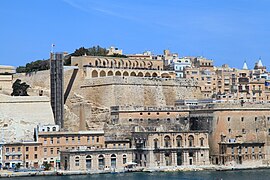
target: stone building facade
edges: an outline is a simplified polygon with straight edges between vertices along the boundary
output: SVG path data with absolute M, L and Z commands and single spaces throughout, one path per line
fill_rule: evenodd
M 30 168 L 39 168 L 42 163 L 40 149 L 41 143 L 35 142 L 18 142 L 16 143 L 5 143 L 3 146 L 2 152 L 3 158 L 3 166 L 6 167 L 15 168 L 17 164 L 21 166 L 21 167 Z
M 174 132 L 171 131 L 167 132 L 134 132 L 133 135 L 132 146 L 136 147 L 135 156 L 135 161 L 139 166 L 148 167 L 173 166 L 190 165 L 209 165 L 209 156 L 208 133 L 205 131 L 185 131 L 176 131 Z
M 133 161 L 133 157 L 133 150 L 129 148 L 128 149 L 124 149 L 120 148 L 122 149 L 110 149 L 88 150 L 65 150 L 61 152 L 61 166 L 64 170 L 81 171 L 90 171 L 94 172 L 101 171 L 107 171 L 111 172 L 116 170 L 119 171 L 124 170 L 128 163 Z

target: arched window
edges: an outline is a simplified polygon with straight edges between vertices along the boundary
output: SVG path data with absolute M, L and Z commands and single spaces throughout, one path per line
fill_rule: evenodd
M 123 76 L 129 76 L 128 72 L 126 70 L 123 74 Z
M 87 169 L 91 169 L 92 163 L 92 159 L 90 155 L 87 155 L 86 158 L 86 167 Z
M 104 60 L 103 62 L 103 66 L 105 67 L 106 66 L 106 62 Z
M 170 142 L 170 137 L 169 136 L 165 136 L 164 139 L 165 147 L 170 147 L 171 143 Z
M 99 169 L 103 169 L 105 165 L 104 156 L 103 155 L 99 155 L 98 158 L 98 163 Z
M 204 138 L 200 138 L 200 146 L 204 146 Z
M 188 138 L 189 145 L 190 147 L 194 146 L 194 138 L 191 134 Z
M 98 60 L 95 61 L 95 66 L 98 66 Z
M 103 69 L 100 73 L 100 77 L 102 77 L 106 76 L 105 70 L 104 72 Z
M 53 127 L 53 131 L 56 131 L 56 127 Z
M 180 135 L 176 137 L 176 141 L 177 147 L 181 147 L 182 145 L 182 137 Z
M 117 155 L 113 154 L 111 156 L 111 166 L 112 168 L 116 168 L 116 156 Z
M 127 156 L 125 155 L 123 155 L 123 164 L 126 164 L 127 162 Z
M 121 72 L 118 71 L 114 74 L 117 76 L 121 76 Z
M 109 71 L 108 74 L 108 76 L 113 76 L 113 72 L 111 71 Z
M 98 72 L 95 70 L 93 70 L 92 73 L 92 77 L 98 77 Z
M 79 157 L 75 157 L 75 166 L 79 166 Z
M 50 131 L 50 127 L 47 127 L 47 131 L 49 132 Z
M 154 148 L 157 149 L 158 147 L 158 139 L 154 139 Z

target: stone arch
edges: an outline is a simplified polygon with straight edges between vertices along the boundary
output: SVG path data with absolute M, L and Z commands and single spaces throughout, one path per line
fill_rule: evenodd
M 135 61 L 135 65 L 136 63 L 135 67 L 138 67 L 139 65 L 138 61 Z
M 152 77 L 157 77 L 157 73 L 155 71 L 152 75 Z
M 132 62 L 129 60 L 128 59 L 129 63 L 129 69 L 133 68 L 132 67 Z
M 181 147 L 182 145 L 182 138 L 179 134 L 176 138 L 176 145 L 177 147 Z
M 98 66 L 98 60 L 95 61 L 95 66 Z
M 111 67 L 115 66 L 113 65 L 113 61 L 110 61 L 110 67 Z
M 134 61 L 132 64 L 132 68 L 135 68 L 136 67 L 136 63 Z
M 128 67 L 128 63 L 127 61 L 125 67 L 128 68 L 129 66 Z
M 138 75 L 139 77 L 143 77 L 143 73 L 141 72 L 139 72 Z
M 109 71 L 108 74 L 108 76 L 113 76 L 113 72 L 111 71 Z
M 135 72 L 131 72 L 130 75 L 131 76 L 136 76 L 136 73 Z
M 116 71 L 115 76 L 121 76 L 121 72 L 120 71 Z
M 120 58 L 121 66 L 122 67 L 126 66 L 125 65 L 124 61 L 121 59 Z
M 167 73 L 162 73 L 161 76 L 163 78 L 171 78 L 171 76 Z
M 92 73 L 92 79 L 94 77 L 98 77 L 98 72 L 95 70 L 93 70 Z
M 194 137 L 191 135 L 189 135 L 188 138 L 188 143 L 189 147 L 193 147 L 194 145 Z
M 147 67 L 146 66 L 146 64 L 144 60 L 143 62 L 143 68 Z
M 166 135 L 164 138 L 164 146 L 166 147 L 170 147 L 171 145 L 171 140 L 170 136 Z
M 116 156 L 117 155 L 113 154 L 111 156 L 111 166 L 112 168 L 116 168 Z
M 121 66 L 121 62 L 119 60 L 118 64 L 118 68 L 122 67 Z
M 143 66 L 141 62 L 139 66 L 141 69 Z
M 102 77 L 106 76 L 106 74 L 104 70 L 103 70 L 101 71 L 100 72 L 100 77 Z
M 104 66 L 102 67 L 106 67 L 107 64 L 105 60 L 104 60 L 102 65 Z
M 150 73 L 148 72 L 146 72 L 145 75 L 145 77 L 151 77 Z
M 126 70 L 123 74 L 123 76 L 129 76 L 129 74 Z
M 98 158 L 98 165 L 99 169 L 103 169 L 105 166 L 105 159 L 103 155 L 99 155 Z

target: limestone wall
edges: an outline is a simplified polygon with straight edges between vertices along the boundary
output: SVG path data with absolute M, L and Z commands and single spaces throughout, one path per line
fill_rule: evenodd
M 50 105 L 49 99 L 46 97 L 33 97 L 29 96 L 21 97 L 13 97 L 0 94 L 0 129 L 1 139 L 8 142 L 24 140 L 32 140 L 34 133 L 34 129 L 38 124 L 42 125 L 47 124 L 54 124 L 53 114 Z

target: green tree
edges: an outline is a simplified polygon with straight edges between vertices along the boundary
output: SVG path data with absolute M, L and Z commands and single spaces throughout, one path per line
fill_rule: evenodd
M 13 89 L 13 93 L 12 91 L 11 96 L 29 96 L 27 92 L 27 90 L 30 86 L 24 82 L 22 84 L 21 81 L 22 80 L 18 79 L 13 83 L 12 87 Z
M 45 162 L 43 163 L 44 169 L 45 171 L 50 170 L 50 168 L 53 166 L 47 162 Z

